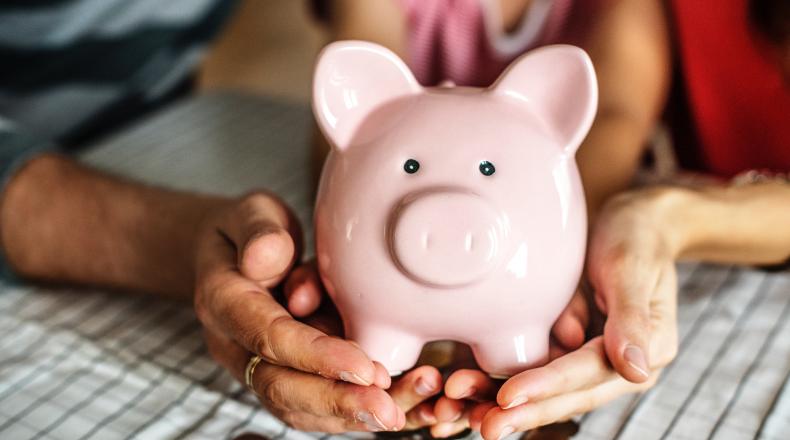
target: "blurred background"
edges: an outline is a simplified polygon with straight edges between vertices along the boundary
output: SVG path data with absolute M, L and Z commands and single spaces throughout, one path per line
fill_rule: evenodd
M 243 0 L 222 35 L 210 50 L 199 75 L 199 87 L 204 90 L 225 89 L 239 89 L 256 93 L 308 102 L 313 64 L 317 53 L 328 40 L 327 30 L 315 20 L 309 0 Z

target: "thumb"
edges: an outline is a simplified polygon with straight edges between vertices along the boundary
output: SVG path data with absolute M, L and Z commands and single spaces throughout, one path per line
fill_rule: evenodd
M 608 313 L 604 329 L 604 345 L 608 358 L 617 372 L 624 378 L 632 382 L 639 383 L 646 381 L 649 377 L 650 370 L 648 357 L 650 336 L 650 292 L 654 286 L 649 283 L 640 283 L 632 285 L 622 282 L 608 285 L 600 292 Z
M 245 277 L 262 283 L 268 287 L 279 283 L 296 260 L 296 243 L 300 236 L 299 226 L 293 216 L 280 200 L 266 194 L 256 193 L 243 198 L 234 209 L 229 210 L 223 222 L 222 228 L 237 250 L 237 263 L 240 271 Z

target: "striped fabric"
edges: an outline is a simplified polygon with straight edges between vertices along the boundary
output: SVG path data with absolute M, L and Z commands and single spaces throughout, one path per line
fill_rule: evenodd
M 0 284 L 0 439 L 228 439 L 250 431 L 278 440 L 349 440 L 370 435 L 327 435 L 292 430 L 260 407 L 255 398 L 209 358 L 190 306 L 147 297 L 82 290 L 57 290 Z M 580 428 L 573 440 L 746 439 L 785 440 L 790 427 L 790 273 L 693 264 L 679 266 L 679 351 L 676 361 L 665 369 L 657 385 L 645 394 L 625 396 L 580 419 Z M 304 224 L 310 240 L 311 188 L 308 146 L 312 127 L 308 106 L 281 103 L 259 98 L 223 94 L 198 96 L 83 154 L 82 161 L 109 171 L 154 184 L 188 190 L 237 195 L 255 188 L 268 188 L 284 198 Z
M 435 85 L 447 80 L 465 86 L 488 87 L 512 61 L 527 51 L 539 46 L 561 42 L 569 36 L 568 23 L 573 6 L 578 7 L 573 0 L 536 0 L 531 3 L 528 11 L 513 34 L 506 33 L 503 28 L 502 19 L 498 0 L 399 0 L 406 17 L 408 63 L 418 81 L 425 86 Z
M 49 0 L 0 2 L 0 55 L 4 68 L 0 69 L 0 116 L 14 121 L 40 139 L 68 142 L 87 135 L 109 120 L 116 122 L 132 115 L 152 102 L 165 96 L 188 77 L 195 67 L 201 50 L 226 18 L 234 2 L 218 0 Z
M 6 0 L 0 3 L 0 135 L 0 191 L 16 169 L 33 156 L 44 151 L 78 146 L 94 136 L 119 125 L 167 100 L 186 88 L 204 47 L 228 16 L 236 1 L 229 0 Z M 0 280 L 11 278 L 0 248 Z

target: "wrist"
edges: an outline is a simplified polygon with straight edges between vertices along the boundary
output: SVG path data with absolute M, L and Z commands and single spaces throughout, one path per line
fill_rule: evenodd
M 697 239 L 698 232 L 694 220 L 689 214 L 689 207 L 694 206 L 697 195 L 692 191 L 684 188 L 667 186 L 657 186 L 627 192 L 616 196 L 610 203 L 615 204 L 624 204 L 628 207 L 621 212 L 630 212 L 636 214 L 637 222 L 643 233 L 654 234 L 656 239 L 661 245 L 661 253 L 674 260 L 680 257 Z
M 706 240 L 705 216 L 709 213 L 707 207 L 710 201 L 704 194 L 691 189 L 682 187 L 663 186 L 646 190 L 649 207 L 647 212 L 654 220 L 656 226 L 660 231 L 669 253 L 673 259 L 683 258 L 688 252 Z

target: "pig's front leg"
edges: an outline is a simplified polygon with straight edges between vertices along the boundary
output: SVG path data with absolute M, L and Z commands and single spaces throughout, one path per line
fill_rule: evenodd
M 402 330 L 374 324 L 360 324 L 346 330 L 348 338 L 358 343 L 364 352 L 373 360 L 380 362 L 392 376 L 397 375 L 411 368 L 415 365 L 424 344 L 422 339 Z
M 491 335 L 470 344 L 477 362 L 481 369 L 494 378 L 500 379 L 510 377 L 532 367 L 544 364 L 548 361 L 549 347 L 549 330 L 543 327 L 539 328 L 524 329 L 523 331 L 502 333 Z

